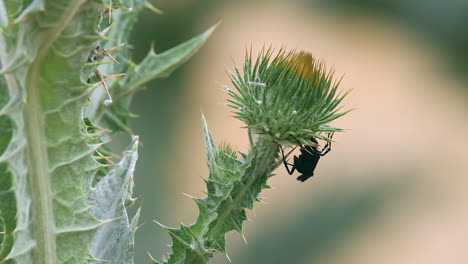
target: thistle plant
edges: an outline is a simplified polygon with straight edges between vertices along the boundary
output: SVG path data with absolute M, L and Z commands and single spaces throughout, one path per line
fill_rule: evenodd
M 190 40 L 161 54 L 150 51 L 139 65 L 130 60 L 127 43 L 130 32 L 143 8 L 158 11 L 144 0 L 44 0 L 22 1 L 0 0 L 0 263 L 34 264 L 77 263 L 133 263 L 133 239 L 139 215 L 128 215 L 127 209 L 132 203 L 133 174 L 137 157 L 138 137 L 133 135 L 133 142 L 116 165 L 108 155 L 109 150 L 103 137 L 110 137 L 114 131 L 123 131 L 132 134 L 127 121 L 132 115 L 129 110 L 133 94 L 152 79 L 166 76 L 192 56 L 210 36 L 213 28 Z
M 133 116 L 129 110 L 133 95 L 153 79 L 167 76 L 196 52 L 213 32 L 214 26 L 198 36 L 163 53 L 157 55 L 152 49 L 138 65 L 131 60 L 127 43 L 130 32 L 142 8 L 159 11 L 144 0 L 54 0 L 8 1 L 0 0 L 0 263 L 16 264 L 95 263 L 133 263 L 134 234 L 138 223 L 139 210 L 133 216 L 126 210 L 136 201 L 132 196 L 134 168 L 137 161 L 138 136 L 134 135 L 128 125 L 129 118 Z M 339 111 L 339 105 L 346 94 L 340 94 L 332 73 L 328 71 L 308 53 L 282 50 L 275 54 L 272 49 L 264 49 L 254 61 L 251 53 L 247 53 L 242 75 L 238 69 L 230 76 L 237 91 L 228 91 L 230 104 L 235 110 L 235 116 L 246 123 L 251 141 L 249 153 L 239 153 L 228 145 L 215 146 L 204 118 L 203 123 L 210 175 L 207 179 L 207 198 L 194 198 L 200 210 L 198 220 L 192 225 L 168 229 L 173 239 L 172 253 L 165 263 L 207 263 L 214 253 L 226 251 L 225 233 L 232 230 L 242 232 L 242 223 L 246 218 L 246 209 L 252 209 L 273 170 L 281 163 L 277 153 L 281 145 L 313 144 L 312 138 L 330 141 L 327 132 L 342 131 L 328 123 L 347 113 Z M 133 141 L 120 159 L 116 160 L 106 143 L 116 131 L 126 132 Z
M 209 176 L 206 180 L 207 196 L 202 198 L 193 198 L 199 209 L 199 217 L 193 225 L 183 225 L 179 228 L 167 228 L 173 240 L 172 252 L 162 263 L 207 263 L 216 252 L 226 253 L 225 233 L 235 230 L 242 234 L 242 224 L 246 217 L 246 209 L 252 209 L 255 202 L 260 200 L 259 195 L 262 189 L 269 188 L 267 181 L 282 160 L 279 156 L 280 145 L 317 144 L 312 141 L 313 137 L 331 142 L 328 133 L 342 131 L 342 129 L 331 126 L 330 122 L 346 114 L 349 111 L 340 111 L 339 105 L 348 92 L 342 94 L 338 89 L 339 81 L 334 81 L 333 71 L 327 71 L 324 65 L 307 52 L 288 51 L 281 49 L 276 53 L 271 49 L 263 49 L 256 58 L 252 58 L 252 52 L 247 52 L 242 73 L 237 67 L 230 77 L 236 89 L 232 90 L 226 85 L 229 96 L 228 103 L 235 111 L 235 116 L 246 124 L 250 140 L 250 149 L 248 153 L 239 153 L 227 145 L 215 146 L 204 117 L 203 122 L 205 142 L 208 156 Z

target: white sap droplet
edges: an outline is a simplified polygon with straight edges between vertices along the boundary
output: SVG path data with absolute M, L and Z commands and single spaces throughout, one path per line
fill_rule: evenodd
M 129 9 L 128 7 L 128 11 L 132 11 L 134 9 L 130 7 Z
M 257 100 L 255 101 L 259 104 L 262 104 L 262 101 L 261 100 Z
M 104 100 L 104 105 L 106 105 L 106 106 L 112 103 L 113 101 L 111 99 L 108 99 Z
M 297 114 L 297 111 L 295 110 L 292 111 L 293 114 Z
M 226 85 L 224 85 L 224 89 L 227 91 L 230 91 L 230 88 Z

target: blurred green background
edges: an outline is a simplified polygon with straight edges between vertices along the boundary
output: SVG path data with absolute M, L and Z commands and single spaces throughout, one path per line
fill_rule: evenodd
M 335 136 L 333 151 L 320 161 L 315 177 L 302 184 L 280 167 L 270 183 L 275 189 L 264 192 L 266 204 L 257 204 L 255 212 L 249 212 L 250 221 L 244 223 L 247 245 L 239 234 L 228 234 L 228 252 L 232 263 L 325 263 L 329 264 L 404 263 L 465 263 L 468 258 L 468 213 L 467 144 L 463 139 L 468 132 L 467 115 L 468 25 L 468 0 L 288 0 L 253 1 L 189 0 L 158 0 L 151 3 L 164 11 L 163 16 L 144 11 L 133 34 L 133 60 L 141 60 L 153 42 L 158 53 L 168 49 L 198 34 L 219 21 L 223 21 L 205 47 L 189 62 L 167 79 L 154 81 L 136 96 L 132 109 L 139 117 L 132 120 L 132 126 L 143 142 L 136 174 L 136 194 L 142 197 L 142 225 L 136 236 L 136 263 L 149 263 L 147 252 L 159 259 L 169 251 L 170 238 L 165 231 L 153 223 L 153 218 L 169 227 L 192 222 L 197 218 L 197 206 L 182 193 L 203 197 L 204 186 L 202 178 L 208 175 L 201 130 L 201 111 L 205 114 L 217 143 L 228 142 L 247 152 L 248 142 L 246 132 L 224 104 L 226 96 L 221 84 L 229 84 L 226 71 L 233 69 L 233 61 L 240 66 L 246 46 L 258 50 L 265 44 L 307 50 L 336 70 L 337 76 L 343 75 L 342 89 L 354 89 L 345 101 L 346 107 L 358 109 L 333 124 L 350 130 Z M 212 263 L 230 263 L 225 256 L 219 254 Z

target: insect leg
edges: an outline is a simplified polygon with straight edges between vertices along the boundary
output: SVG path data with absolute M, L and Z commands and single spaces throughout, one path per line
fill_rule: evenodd
M 294 165 L 287 162 L 286 158 L 284 154 L 284 151 L 281 145 L 280 144 L 280 148 L 282 155 L 283 163 L 289 175 L 292 175 L 294 173 L 295 169 Z M 289 155 L 295 148 L 294 149 L 290 151 L 287 155 Z M 290 171 L 289 165 L 293 166 L 292 167 L 292 168 Z
M 327 153 L 331 151 L 331 142 L 327 142 L 323 149 L 318 153 L 317 153 L 318 155 L 323 156 L 327 154 Z M 333 131 L 328 134 L 328 136 L 331 140 L 334 134 L 334 132 Z

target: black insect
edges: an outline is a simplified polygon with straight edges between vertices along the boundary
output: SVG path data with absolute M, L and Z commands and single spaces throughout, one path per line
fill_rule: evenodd
M 331 142 L 327 142 L 325 146 L 320 150 L 317 149 L 318 143 L 317 139 L 313 137 L 309 140 L 316 144 L 310 145 L 303 145 L 297 140 L 301 153 L 298 157 L 294 155 L 294 164 L 288 163 L 284 154 L 283 148 L 280 147 L 282 154 L 283 162 L 286 169 L 291 176 L 296 169 L 301 175 L 296 179 L 302 182 L 306 181 L 306 180 L 314 175 L 314 171 L 317 165 L 320 158 L 328 153 L 331 149 Z M 333 131 L 327 136 L 331 139 L 333 136 Z M 289 155 L 292 151 L 287 154 Z M 291 166 L 291 169 L 288 167 Z

